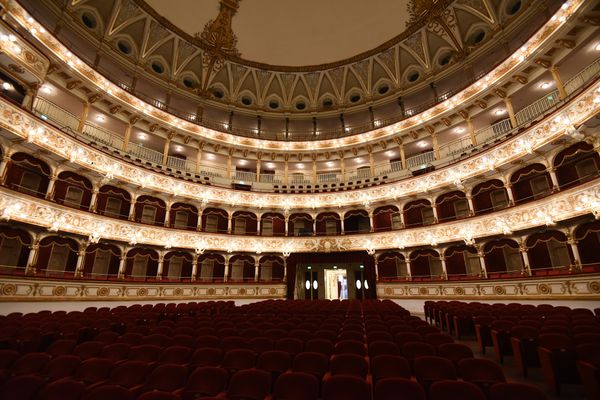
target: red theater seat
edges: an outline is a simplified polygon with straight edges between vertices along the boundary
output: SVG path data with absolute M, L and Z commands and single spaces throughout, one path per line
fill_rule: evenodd
M 86 388 L 84 384 L 78 381 L 66 379 L 52 382 L 46 385 L 37 395 L 36 400 L 79 400 Z
M 319 392 L 319 382 L 315 376 L 310 374 L 299 372 L 288 372 L 279 376 L 275 384 L 273 392 L 273 400 L 313 400 L 318 398 Z
M 320 381 L 329 369 L 329 358 L 321 353 L 309 352 L 304 352 L 296 355 L 293 361 L 292 370 L 295 372 L 302 372 L 310 374 L 316 376 Z
M 452 380 L 444 380 L 432 383 L 432 384 L 429 390 L 429 400 L 486 400 L 486 397 L 482 390 L 477 386 L 469 382 L 456 381 Z M 513 400 L 510 397 L 506 399 L 509 399 Z
M 186 385 L 183 389 L 177 392 L 183 400 L 191 400 L 204 397 L 213 397 L 224 393 L 226 388 L 229 376 L 228 372 L 224 368 L 216 367 L 199 367 L 193 371 L 190 375 Z
M 376 382 L 374 389 L 374 400 L 426 400 L 425 392 L 422 386 L 418 383 L 409 379 L 399 378 L 385 378 Z
M 232 400 L 239 399 L 247 399 L 258 400 L 266 398 L 270 392 L 271 384 L 271 375 L 265 371 L 249 369 L 247 370 L 242 370 L 237 372 L 231 377 L 226 394 L 227 398 Z
M 528 384 L 520 383 L 497 383 L 490 388 L 489 400 L 508 400 L 506 399 L 515 400 L 547 400 L 547 396 L 542 391 L 536 387 Z
M 333 376 L 323 382 L 322 395 L 322 400 L 371 400 L 371 389 L 369 384 L 365 380 L 358 377 L 345 375 L 341 375 L 337 376 Z

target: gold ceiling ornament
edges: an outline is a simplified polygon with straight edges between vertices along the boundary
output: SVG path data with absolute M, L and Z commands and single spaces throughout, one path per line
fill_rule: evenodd
M 203 31 L 194 35 L 195 37 L 199 37 L 206 46 L 202 61 L 206 71 L 203 87 L 205 89 L 212 72 L 217 72 L 222 68 L 226 56 L 240 57 L 240 53 L 237 48 L 237 38 L 232 28 L 232 21 L 233 17 L 237 12 L 241 0 L 220 0 L 220 7 L 218 16 L 213 20 L 209 20 L 204 27 Z
M 456 17 L 449 7 L 453 0 L 410 0 L 406 7 L 409 14 L 409 20 L 406 26 L 425 26 L 435 34 L 442 37 L 447 35 L 456 49 L 458 58 L 464 54 L 464 50 L 460 40 L 457 38 L 452 29 L 456 27 Z

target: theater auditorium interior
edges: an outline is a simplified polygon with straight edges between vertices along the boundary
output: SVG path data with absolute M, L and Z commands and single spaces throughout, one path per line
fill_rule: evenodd
M 549 400 L 600 399 L 600 0 L 0 0 L 0 400 Z

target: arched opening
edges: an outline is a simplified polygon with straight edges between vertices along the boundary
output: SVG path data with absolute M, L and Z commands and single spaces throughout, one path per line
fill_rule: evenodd
M 551 192 L 552 186 L 551 179 L 544 165 L 538 163 L 524 167 L 513 173 L 510 179 L 514 198 L 515 204 L 519 204 L 531 201 L 549 195 Z
M 439 254 L 438 252 L 432 249 L 420 249 L 413 251 L 410 255 L 411 275 L 413 281 L 418 281 L 439 279 L 443 279 L 443 271 Z
M 439 222 L 451 221 L 467 217 L 470 215 L 469 205 L 465 194 L 461 191 L 454 191 L 452 192 L 443 194 L 437 198 L 436 205 Z
M 115 245 L 100 243 L 89 245 L 86 249 L 83 270 L 83 277 L 90 279 L 117 279 L 118 277 L 120 262 L 120 258 L 122 253 L 120 249 Z
M 108 185 L 100 187 L 97 197 L 96 204 L 96 211 L 98 214 L 121 219 L 128 220 L 131 204 L 131 195 L 126 190 Z
M 363 210 L 350 210 L 344 214 L 344 231 L 346 234 L 357 233 L 367 233 L 371 231 L 370 220 L 369 216 L 367 211 Z
M 565 189 L 590 180 L 598 176 L 600 167 L 600 157 L 592 145 L 586 142 L 579 142 L 561 151 L 555 158 L 553 166 L 556 170 L 556 174 L 560 190 Z
M 92 196 L 93 186 L 91 182 L 85 177 L 69 171 L 63 171 L 58 176 L 54 187 L 53 200 L 58 203 L 71 207 L 87 210 L 89 209 Z
M 155 197 L 144 195 L 138 198 L 135 204 L 134 219 L 137 222 L 152 225 L 164 225 L 166 212 L 166 206 L 164 201 Z
M 162 278 L 163 280 L 180 281 L 192 281 L 192 270 L 193 256 L 189 253 L 182 251 L 173 251 L 168 253 L 164 256 L 164 260 Z
M 274 213 L 266 213 L 261 216 L 261 236 L 285 236 L 285 219 L 282 214 Z
M 551 275 L 569 272 L 574 259 L 566 235 L 562 232 L 552 230 L 533 234 L 527 238 L 526 243 L 528 250 L 528 256 L 532 275 Z
M 298 213 L 294 214 L 291 214 L 288 220 L 288 236 L 309 236 L 313 235 L 313 218 L 309 214 L 303 213 Z
M 206 208 L 202 213 L 202 231 L 210 233 L 227 233 L 228 229 L 228 215 L 226 211 L 221 209 L 213 208 Z
M 30 234 L 23 230 L 7 226 L 0 226 L 0 270 L 3 274 L 14 275 L 23 275 L 26 269 L 32 241 Z
M 51 174 L 51 169 L 46 163 L 36 158 L 24 153 L 14 153 L 7 166 L 5 174 L 5 186 L 23 193 L 29 194 L 37 197 L 44 198 L 47 192 Z
M 474 187 L 472 191 L 472 198 L 475 215 L 481 215 L 493 212 L 508 207 L 509 203 L 509 200 L 507 192 L 503 182 L 497 179 L 493 179 L 479 184 Z
M 377 260 L 379 276 L 379 281 L 399 281 L 408 280 L 410 276 L 404 255 L 398 252 L 387 252 L 380 255 Z
M 271 255 L 260 257 L 259 264 L 259 281 L 264 282 L 279 282 L 283 281 L 284 275 L 284 260 L 280 257 Z
M 433 224 L 435 221 L 433 210 L 430 201 L 423 199 L 412 201 L 404 205 L 403 210 L 404 217 L 405 227 L 415 227 Z
M 194 231 L 197 230 L 198 220 L 198 209 L 194 206 L 189 204 L 181 203 L 176 203 L 171 206 L 169 220 L 169 227 L 179 229 L 190 230 Z
M 247 255 L 236 255 L 231 257 L 229 261 L 229 273 L 228 280 L 234 282 L 251 282 L 255 280 L 255 261 L 251 256 Z
M 577 242 L 577 247 L 579 252 L 580 260 L 582 264 L 582 271 L 587 273 L 600 271 L 600 250 L 600 220 L 593 220 L 595 221 L 585 223 L 577 227 L 574 233 L 574 237 Z
M 225 261 L 224 257 L 218 254 L 214 253 L 205 253 L 199 257 L 198 262 L 198 269 L 197 280 L 204 282 L 224 282 Z
M 232 233 L 239 235 L 257 235 L 257 219 L 256 215 L 250 212 L 246 211 L 235 211 L 232 216 Z
M 459 245 L 448 247 L 444 254 L 447 272 L 448 280 L 476 279 L 482 277 L 481 265 L 477 250 L 474 246 Z
M 158 268 L 159 257 L 157 251 L 149 248 L 141 248 L 134 248 L 128 251 L 126 257 L 125 278 L 130 280 L 141 281 L 152 280 L 156 279 Z
M 342 222 L 339 215 L 333 212 L 325 212 L 317 215 L 316 220 L 316 236 L 332 236 L 341 234 L 341 224 Z
M 402 219 L 401 214 L 397 206 L 392 205 L 389 205 L 376 208 L 373 213 L 373 232 L 388 231 L 393 230 L 402 229 Z
M 56 236 L 48 236 L 40 240 L 36 268 L 47 277 L 72 277 L 75 272 L 77 264 L 79 245 L 74 239 Z
M 506 238 L 502 238 L 487 242 L 484 246 L 484 257 L 488 278 L 492 279 L 519 276 L 522 275 L 524 264 L 519 245 L 516 241 Z

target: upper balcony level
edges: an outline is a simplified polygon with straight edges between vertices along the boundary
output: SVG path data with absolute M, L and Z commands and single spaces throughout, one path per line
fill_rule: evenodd
M 317 141 L 354 135 L 394 125 L 449 99 L 484 76 L 524 45 L 559 9 L 561 2 L 504 0 L 499 2 L 480 0 L 469 4 L 453 1 L 438 2 L 402 34 L 371 52 L 335 64 L 282 68 L 225 58 L 214 71 L 211 63 L 200 62 L 206 48 L 137 2 L 121 8 L 119 2 L 89 2 L 85 5 L 74 3 L 61 8 L 51 1 L 22 1 L 27 10 L 73 53 L 116 86 L 150 105 L 187 123 L 250 138 L 284 141 Z M 444 8 L 454 18 L 448 23 L 430 22 L 429 14 L 435 22 Z M 401 29 L 402 21 L 394 21 L 394 27 Z M 149 29 L 138 29 L 146 23 Z M 119 16 L 110 20 L 109 15 Z M 161 32 L 159 41 L 156 32 Z

